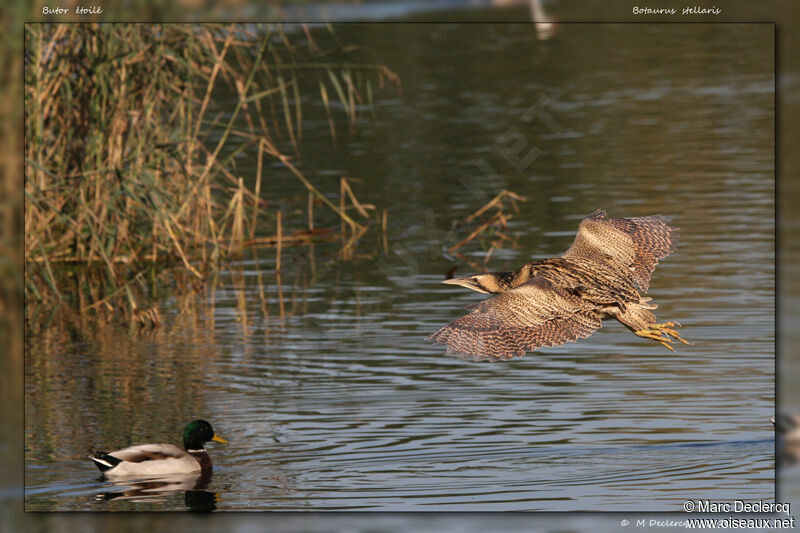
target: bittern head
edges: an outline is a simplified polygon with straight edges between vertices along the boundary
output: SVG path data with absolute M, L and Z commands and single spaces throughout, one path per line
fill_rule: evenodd
M 495 273 L 487 273 L 483 274 L 474 274 L 469 276 L 458 278 L 454 278 L 443 281 L 444 284 L 457 285 L 485 294 L 495 294 L 503 292 L 508 289 L 501 276 Z

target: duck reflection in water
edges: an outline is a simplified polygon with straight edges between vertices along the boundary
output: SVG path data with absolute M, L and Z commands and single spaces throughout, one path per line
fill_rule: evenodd
M 113 490 L 98 494 L 95 499 L 103 501 L 116 500 L 129 500 L 135 503 L 152 503 L 165 502 L 169 497 L 178 492 L 185 491 L 185 505 L 189 511 L 208 512 L 215 510 L 218 499 L 217 493 L 205 490 L 209 485 L 212 475 L 210 469 L 186 474 L 173 474 L 141 479 L 126 480 L 120 479 L 109 480 L 112 484 L 121 490 Z

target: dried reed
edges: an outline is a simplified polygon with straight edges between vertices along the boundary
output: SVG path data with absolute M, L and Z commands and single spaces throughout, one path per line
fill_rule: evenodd
M 334 142 L 336 137 L 335 114 L 327 89 L 333 87 L 351 132 L 362 109 L 372 103 L 373 84 L 397 83 L 396 76 L 384 66 L 335 55 L 342 46 L 329 47 L 310 39 L 301 47 L 280 26 L 117 24 L 44 24 L 25 27 L 25 231 L 26 299 L 40 303 L 51 302 L 77 311 L 121 316 L 133 323 L 156 325 L 161 321 L 156 305 L 139 302 L 153 295 L 145 274 L 178 266 L 199 280 L 220 269 L 220 261 L 241 253 L 246 246 L 271 243 L 278 246 L 278 271 L 281 245 L 307 243 L 329 232 L 314 229 L 309 206 L 309 230 L 284 232 L 279 208 L 267 209 L 261 197 L 264 175 L 263 154 L 276 158 L 293 175 L 351 231 L 341 238 L 349 250 L 367 228 L 329 200 L 283 153 L 287 148 L 299 155 L 303 132 L 302 96 L 318 85 Z M 235 166 L 235 158 L 251 150 L 257 158 L 256 176 L 241 176 Z M 344 179 L 339 188 L 361 216 L 366 211 Z M 278 236 L 258 236 L 259 220 L 277 220 Z M 75 268 L 88 270 L 77 286 L 68 280 Z M 246 139 L 244 143 L 229 143 L 233 137 Z M 236 101 L 231 110 L 224 103 Z

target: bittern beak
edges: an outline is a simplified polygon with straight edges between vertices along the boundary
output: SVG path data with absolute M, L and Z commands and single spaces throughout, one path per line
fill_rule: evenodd
M 212 438 L 211 440 L 215 442 L 223 443 L 224 444 L 228 444 L 228 441 L 221 437 L 215 434 Z
M 456 278 L 448 279 L 441 282 L 445 284 L 461 286 L 480 293 L 489 294 L 490 292 L 485 289 L 473 276 L 469 277 L 460 278 Z

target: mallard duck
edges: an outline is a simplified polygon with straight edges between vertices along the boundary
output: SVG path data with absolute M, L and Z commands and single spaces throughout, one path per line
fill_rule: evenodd
M 775 427 L 777 432 L 786 444 L 800 445 L 800 415 L 781 413 L 777 419 L 773 416 L 771 420 Z
M 777 457 L 779 461 L 795 464 L 800 462 L 800 415 L 793 414 L 781 413 L 778 418 L 772 417 L 771 420 L 775 427 L 778 446 L 778 453 Z
M 210 470 L 212 466 L 211 459 L 205 447 L 206 442 L 211 441 L 227 443 L 226 440 L 216 435 L 210 424 L 204 420 L 196 420 L 189 423 L 183 430 L 183 449 L 171 444 L 146 444 L 134 446 L 111 452 L 98 451 L 89 457 L 105 476 L 155 476 L 187 473 Z

